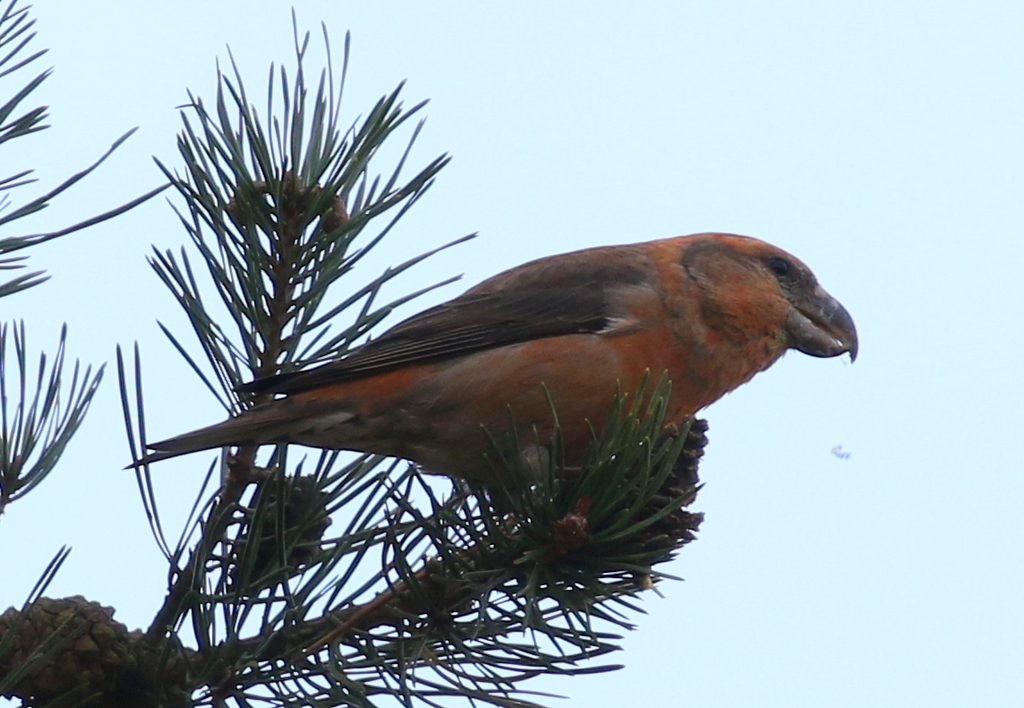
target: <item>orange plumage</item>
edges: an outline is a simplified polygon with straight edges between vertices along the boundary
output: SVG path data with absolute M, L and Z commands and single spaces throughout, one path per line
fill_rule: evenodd
M 245 388 L 282 396 L 216 425 L 153 444 L 148 461 L 213 447 L 282 442 L 377 453 L 409 459 L 432 471 L 486 483 L 492 474 L 485 458 L 491 446 L 484 429 L 498 435 L 508 431 L 510 411 L 525 448 L 552 431 L 551 399 L 558 414 L 568 463 L 580 461 L 590 439 L 590 425 L 601 424 L 617 391 L 634 392 L 648 370 L 655 379 L 665 372 L 673 384 L 666 421 L 677 424 L 767 368 L 789 348 L 824 357 L 858 353 L 855 327 L 847 311 L 818 285 L 811 271 L 796 258 L 760 240 L 727 234 L 699 234 L 630 245 L 594 248 L 533 261 L 490 278 L 453 300 L 414 316 L 338 360 L 310 370 L 256 381 Z

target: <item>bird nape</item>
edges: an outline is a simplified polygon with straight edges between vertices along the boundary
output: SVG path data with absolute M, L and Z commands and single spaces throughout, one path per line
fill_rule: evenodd
M 552 407 L 557 413 L 566 464 L 578 464 L 618 392 L 635 392 L 646 378 L 665 375 L 672 383 L 664 424 L 673 427 L 767 368 L 791 348 L 816 357 L 857 356 L 858 340 L 853 320 L 842 305 L 821 288 L 811 270 L 794 256 L 760 240 L 731 234 L 705 233 L 627 245 L 593 248 L 539 259 L 496 275 L 458 297 L 405 320 L 372 341 L 323 366 L 253 381 L 243 391 L 278 396 L 223 422 L 153 444 L 139 464 L 211 448 L 282 442 L 408 458 L 428 471 L 489 485 L 494 474 L 487 458 L 494 434 L 509 436 L 512 419 L 524 450 L 552 436 Z

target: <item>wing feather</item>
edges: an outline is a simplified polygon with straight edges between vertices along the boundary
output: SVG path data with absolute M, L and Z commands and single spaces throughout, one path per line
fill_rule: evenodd
M 253 381 L 241 387 L 244 392 L 291 394 L 396 368 L 442 360 L 492 348 L 538 339 L 583 333 L 594 333 L 607 329 L 618 314 L 614 305 L 614 292 L 622 286 L 635 286 L 645 282 L 649 269 L 635 259 L 610 266 L 602 248 L 576 253 L 575 263 L 566 263 L 563 256 L 557 256 L 513 269 L 480 284 L 459 297 L 418 314 L 398 324 L 377 338 L 334 361 L 306 371 L 282 374 Z

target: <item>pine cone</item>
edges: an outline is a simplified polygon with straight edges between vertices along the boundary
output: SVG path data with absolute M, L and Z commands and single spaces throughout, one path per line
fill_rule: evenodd
M 703 514 L 685 510 L 696 496 L 699 484 L 698 465 L 708 441 L 706 435 L 708 424 L 706 420 L 695 418 L 692 422 L 682 449 L 671 474 L 665 481 L 658 494 L 651 498 L 644 510 L 644 516 L 652 516 L 669 504 L 682 497 L 688 497 L 683 506 L 666 515 L 645 531 L 644 545 L 649 549 L 678 547 L 695 539 L 694 533 L 703 519 Z
M 262 482 L 265 487 L 262 491 L 263 519 L 257 538 L 250 537 L 253 527 L 252 520 L 254 509 L 245 510 L 238 537 L 232 545 L 232 552 L 229 557 L 231 585 L 234 591 L 239 581 L 242 556 L 247 543 L 256 543 L 248 584 L 241 588 L 244 594 L 254 594 L 260 590 L 295 574 L 312 561 L 320 550 L 320 542 L 331 522 L 327 505 L 330 495 L 317 487 L 317 478 L 300 476 L 284 480 L 272 479 Z M 280 546 L 282 538 L 289 547 L 284 567 L 280 565 Z M 283 516 L 283 528 L 278 527 Z
M 29 662 L 25 676 L 2 696 L 9 698 L 20 698 L 25 706 L 44 706 L 58 696 L 65 702 L 82 701 L 74 705 L 109 708 L 188 705 L 190 693 L 186 657 L 180 648 L 165 653 L 163 647 L 154 647 L 139 631 L 129 632 L 124 625 L 112 619 L 114 610 L 79 596 L 60 599 L 41 598 L 22 612 L 12 606 L 0 616 L 0 642 L 6 642 L 13 632 L 13 641 L 0 657 L 0 681 Z M 31 657 L 39 649 L 41 656 Z

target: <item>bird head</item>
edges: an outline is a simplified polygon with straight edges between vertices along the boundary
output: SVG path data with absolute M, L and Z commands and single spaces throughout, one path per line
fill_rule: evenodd
M 847 352 L 854 361 L 858 351 L 858 340 L 855 325 L 848 311 L 821 287 L 811 270 L 797 258 L 776 247 L 757 239 L 729 234 L 699 234 L 682 250 L 681 265 L 703 293 L 704 318 L 726 336 L 748 336 L 753 333 L 769 337 L 780 355 L 785 349 L 794 349 L 815 357 L 835 357 Z

